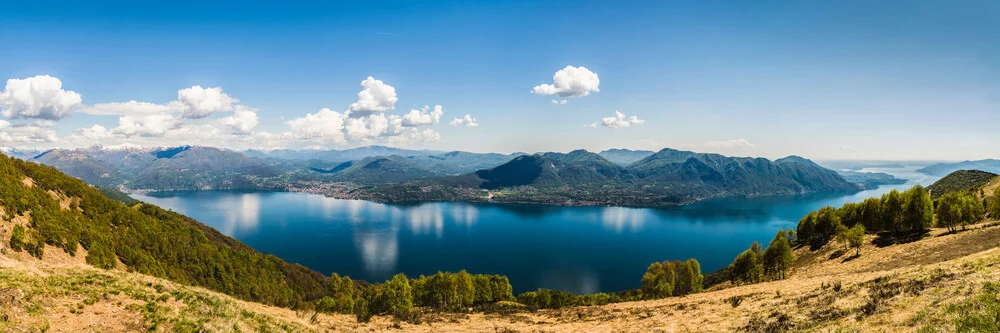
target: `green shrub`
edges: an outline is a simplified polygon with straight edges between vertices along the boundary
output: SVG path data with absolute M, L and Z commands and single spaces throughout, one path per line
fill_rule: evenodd
M 17 251 L 22 251 L 25 245 L 24 240 L 25 234 L 25 230 L 24 226 L 20 225 L 15 225 L 12 232 L 10 239 L 10 247 Z

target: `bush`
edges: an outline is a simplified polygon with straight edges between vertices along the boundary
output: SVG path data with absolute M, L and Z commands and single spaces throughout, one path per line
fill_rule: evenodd
M 24 240 L 25 234 L 25 230 L 24 226 L 20 225 L 15 225 L 12 232 L 10 239 L 10 247 L 17 251 L 22 251 L 25 245 Z

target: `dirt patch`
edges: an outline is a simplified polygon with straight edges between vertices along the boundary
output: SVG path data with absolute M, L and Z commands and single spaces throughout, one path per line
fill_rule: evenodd
M 32 178 L 28 177 L 26 177 L 22 179 L 22 184 L 27 187 L 29 188 L 33 188 L 35 185 L 35 184 Z

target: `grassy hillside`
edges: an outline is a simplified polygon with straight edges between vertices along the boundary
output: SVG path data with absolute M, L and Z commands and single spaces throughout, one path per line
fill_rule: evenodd
M 933 198 L 937 198 L 952 192 L 965 191 L 977 189 L 997 176 L 997 174 L 978 170 L 960 170 L 951 173 L 932 184 L 927 188 Z
M 278 308 L 238 300 L 222 294 L 135 273 L 91 268 L 64 253 L 48 254 L 43 261 L 10 251 L 0 251 L 0 319 L 0 331 L 101 331 L 220 332 L 243 331 L 300 332 L 348 331 L 465 332 L 631 332 L 671 331 L 684 332 L 912 332 L 993 332 L 1000 328 L 996 319 L 1000 314 L 1000 270 L 994 269 L 1000 262 L 1000 225 L 988 221 L 956 234 L 935 228 L 917 242 L 878 247 L 875 235 L 868 236 L 859 257 L 846 255 L 842 244 L 832 243 L 815 251 L 799 246 L 789 279 L 732 287 L 728 282 L 701 293 L 667 299 L 530 311 L 514 305 L 485 312 L 440 312 L 422 309 L 418 323 L 397 321 L 387 316 L 377 316 L 364 323 L 356 322 L 353 316 Z M 0 250 L 8 245 L 0 239 Z
M 4 220 L 24 220 L 21 242 L 28 253 L 41 257 L 46 249 L 56 248 L 71 255 L 84 255 L 87 263 L 97 267 L 110 268 L 122 265 L 129 270 L 187 284 L 202 286 L 248 300 L 286 306 L 317 299 L 328 293 L 328 282 L 325 277 L 302 266 L 287 263 L 273 256 L 262 254 L 215 230 L 182 215 L 146 204 L 127 206 L 122 202 L 105 197 L 100 191 L 51 167 L 0 156 L 0 206 Z

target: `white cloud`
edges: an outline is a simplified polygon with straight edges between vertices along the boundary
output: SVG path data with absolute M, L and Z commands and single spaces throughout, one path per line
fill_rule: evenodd
M 220 123 L 225 126 L 227 126 L 232 129 L 233 134 L 244 135 L 252 133 L 259 123 L 259 118 L 256 112 L 257 110 L 245 107 L 241 105 L 237 105 L 235 112 L 232 116 L 220 119 Z
M 729 149 L 744 148 L 755 149 L 757 146 L 747 140 L 740 138 L 742 139 L 737 139 L 718 141 L 708 141 L 703 144 L 707 147 L 718 149 Z
M 391 136 L 399 133 L 401 126 L 401 119 L 395 115 L 388 117 L 383 114 L 373 114 L 368 116 L 359 118 L 346 118 L 344 128 L 344 135 L 350 141 L 361 141 L 382 136 Z
M 5 120 L 1 119 L 0 120 L 0 129 L 3 129 L 11 126 L 11 123 Z
M 345 117 L 343 114 L 324 108 L 313 114 L 307 114 L 303 117 L 297 118 L 286 122 L 291 128 L 291 135 L 296 138 L 310 140 L 327 140 L 337 142 L 345 142 L 343 131 Z
M 188 107 L 183 103 L 178 101 L 174 101 L 167 104 L 160 104 L 144 102 L 138 102 L 133 100 L 126 102 L 100 103 L 79 109 L 79 112 L 94 115 L 140 115 L 161 114 L 178 112 L 182 112 Z
M 120 117 L 117 128 L 113 129 L 113 133 L 128 136 L 136 136 L 134 135 L 153 137 L 163 136 L 167 131 L 180 127 L 179 119 L 172 115 L 168 114 L 158 114 L 156 115 L 133 116 L 129 115 Z
M 555 73 L 553 77 L 553 84 L 542 84 L 534 87 L 532 93 L 539 95 L 557 95 L 563 98 L 587 96 L 592 92 L 599 92 L 599 87 L 600 81 L 597 74 L 584 67 L 567 66 L 563 69 Z M 566 102 L 558 102 L 563 105 Z
M 51 143 L 59 141 L 54 128 L 54 123 L 47 121 L 38 121 L 30 123 L 17 125 L 11 124 L 6 125 L 0 133 L 0 143 L 7 145 L 12 144 L 28 144 Z
M 28 118 L 56 120 L 69 116 L 73 109 L 80 106 L 82 102 L 81 95 L 75 92 L 62 89 L 62 82 L 57 78 L 46 75 L 40 75 L 23 79 L 11 79 L 7 80 L 5 88 L 0 94 L 0 107 L 4 108 L 2 115 L 8 119 Z
M 233 111 L 233 105 L 239 101 L 224 93 L 221 87 L 205 88 L 196 85 L 189 88 L 183 89 L 178 91 L 178 101 L 182 103 L 186 106 L 183 116 L 184 118 L 195 119 L 207 117 L 219 111 Z
M 475 127 L 480 126 L 476 119 L 472 117 L 468 113 L 462 118 L 454 118 L 448 125 L 457 126 Z
M 425 106 L 420 110 L 412 110 L 402 118 L 402 126 L 412 127 L 415 126 L 426 126 L 438 124 L 443 113 L 443 109 L 441 105 L 435 105 L 432 111 L 429 112 L 429 106 Z
M 370 76 L 360 83 L 364 89 L 358 93 L 358 97 L 357 101 L 351 104 L 348 109 L 353 112 L 384 112 L 389 110 L 393 110 L 398 99 L 394 87 L 374 78 Z
M 75 135 L 82 139 L 88 140 L 91 142 L 97 142 L 114 138 L 115 134 L 110 130 L 100 125 L 96 124 L 88 128 L 80 128 L 75 131 Z
M 625 114 L 621 113 L 622 112 L 615 110 L 616 115 L 613 117 L 602 118 L 601 123 L 604 126 L 610 128 L 622 128 L 629 127 L 633 125 L 638 125 L 643 124 L 646 120 L 640 120 L 637 116 L 633 116 L 626 118 Z
M 553 99 L 550 101 L 554 104 L 560 105 L 565 104 L 569 101 L 565 99 L 556 100 L 558 99 Z

